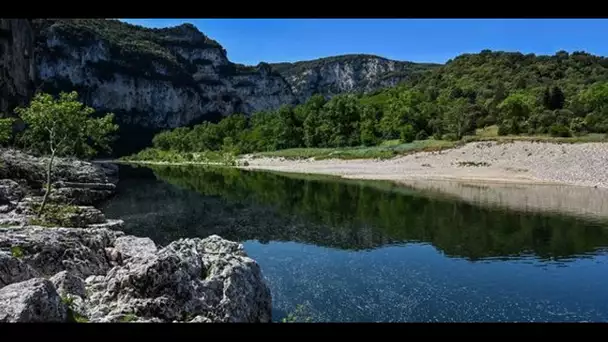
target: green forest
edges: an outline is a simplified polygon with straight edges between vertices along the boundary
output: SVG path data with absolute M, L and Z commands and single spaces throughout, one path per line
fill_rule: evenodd
M 153 138 L 153 148 L 141 152 L 138 159 L 155 158 L 163 151 L 185 153 L 211 151 L 224 151 L 236 154 L 280 150 L 300 147 L 315 148 L 334 148 L 377 145 L 387 141 L 398 140 L 402 143 L 429 139 L 455 141 L 474 134 L 481 129 L 494 127 L 497 135 L 518 135 L 564 137 L 575 137 L 595 133 L 606 134 L 608 129 L 608 59 L 583 52 L 570 53 L 562 51 L 550 56 L 484 50 L 477 54 L 465 54 L 447 62 L 444 66 L 430 70 L 398 85 L 368 94 L 342 94 L 328 100 L 319 95 L 312 96 L 306 103 L 295 106 L 283 106 L 274 111 L 258 112 L 248 117 L 237 113 L 226 117 L 218 123 L 207 122 L 191 127 L 182 127 L 159 133 Z

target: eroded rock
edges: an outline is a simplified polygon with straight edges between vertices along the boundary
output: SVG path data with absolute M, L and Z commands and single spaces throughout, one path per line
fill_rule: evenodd
M 132 236 L 123 236 L 116 239 L 114 243 L 114 247 L 118 253 L 120 253 L 123 259 L 134 258 L 146 258 L 152 255 L 157 252 L 157 248 L 154 242 L 149 238 L 144 238 Z
M 0 322 L 65 322 L 67 317 L 67 310 L 66 305 L 62 301 L 51 281 L 43 278 L 34 278 L 29 280 L 9 285 L 0 289 Z
M 8 254 L 9 253 L 0 253 L 0 288 L 7 285 L 18 282 L 24 281 L 35 277 L 39 277 L 41 275 L 38 272 L 18 258 Z
M 67 296 L 69 295 L 81 297 L 86 297 L 86 291 L 84 281 L 79 277 L 73 275 L 66 271 L 62 271 L 50 278 L 51 283 L 52 282 L 60 296 Z
M 159 319 L 166 322 L 179 321 L 189 321 L 198 316 L 200 321 L 225 322 L 270 322 L 271 306 L 270 292 L 264 281 L 259 267 L 255 261 L 246 256 L 241 245 L 223 239 L 218 236 L 212 236 L 205 239 L 182 239 L 174 242 L 153 254 L 148 254 L 146 258 L 132 258 L 123 265 L 112 268 L 105 277 L 89 277 L 85 283 L 91 295 L 85 301 L 90 321 L 114 322 L 123 320 L 125 316 L 134 317 L 138 320 Z
M 34 226 L 27 226 L 18 228 L 0 228 L 0 249 L 7 249 L 17 245 L 23 253 L 21 260 L 33 268 L 44 276 L 50 277 L 64 270 L 68 271 L 74 275 L 83 278 L 92 275 L 105 274 L 111 266 L 105 256 L 105 248 L 110 247 L 117 236 L 123 236 L 122 232 L 105 229 L 55 228 L 50 228 Z

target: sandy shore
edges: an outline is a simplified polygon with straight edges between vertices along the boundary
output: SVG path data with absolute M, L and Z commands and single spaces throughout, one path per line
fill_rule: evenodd
M 562 184 L 603 188 L 608 188 L 608 143 L 559 144 L 527 142 L 498 143 L 494 142 L 473 142 L 460 147 L 439 152 L 423 152 L 386 160 L 288 160 L 281 158 L 253 158 L 249 156 L 242 157 L 250 164 L 245 169 L 254 169 L 334 175 L 350 178 L 404 181 L 421 180 L 442 180 L 530 184 Z

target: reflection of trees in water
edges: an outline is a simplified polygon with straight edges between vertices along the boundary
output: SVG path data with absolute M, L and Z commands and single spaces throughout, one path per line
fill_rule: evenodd
M 129 187 L 127 193 L 112 202 L 110 206 L 124 206 L 125 196 L 140 196 L 135 201 L 142 206 L 156 204 L 149 212 L 173 214 L 161 215 L 170 222 L 166 230 L 174 229 L 172 236 L 191 236 L 193 225 L 201 232 L 220 234 L 227 238 L 239 240 L 256 239 L 263 241 L 275 240 L 296 241 L 346 249 L 358 249 L 378 247 L 384 244 L 417 241 L 431 243 L 448 255 L 472 260 L 493 257 L 509 257 L 531 253 L 543 258 L 560 258 L 594 252 L 597 248 L 608 246 L 608 230 L 604 227 L 565 216 L 531 213 L 519 213 L 479 207 L 462 202 L 424 196 L 410 191 L 390 191 L 379 187 L 393 188 L 381 182 L 370 183 L 332 180 L 307 180 L 270 173 L 225 169 L 193 167 L 154 167 L 154 173 L 160 179 L 184 189 L 192 190 L 205 196 L 159 184 L 151 185 L 149 180 L 137 191 L 137 186 Z M 159 227 L 157 218 L 151 219 L 146 226 Z

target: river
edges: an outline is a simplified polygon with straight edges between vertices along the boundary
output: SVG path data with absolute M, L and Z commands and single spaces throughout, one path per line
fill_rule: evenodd
M 204 237 L 214 234 L 243 243 L 248 254 L 259 263 L 272 292 L 274 320 L 278 321 L 297 310 L 297 319 L 318 322 L 527 322 L 608 321 L 608 218 L 594 215 L 588 217 L 562 212 L 535 210 L 516 210 L 511 206 L 501 206 L 498 199 L 487 205 L 384 181 L 343 180 L 335 178 L 191 166 L 154 168 L 121 166 L 117 195 L 101 207 L 107 217 L 124 219 L 126 233 L 152 238 L 160 246 L 182 237 Z

